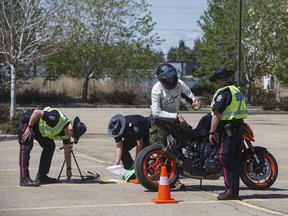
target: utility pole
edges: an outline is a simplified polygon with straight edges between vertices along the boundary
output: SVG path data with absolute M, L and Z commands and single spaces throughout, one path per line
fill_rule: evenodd
M 237 84 L 239 88 L 242 83 L 242 79 L 241 62 L 241 42 L 242 38 L 241 34 L 242 30 L 242 0 L 239 0 L 239 15 L 238 20 L 239 18 L 238 23 L 238 76 L 236 76 L 237 78 Z

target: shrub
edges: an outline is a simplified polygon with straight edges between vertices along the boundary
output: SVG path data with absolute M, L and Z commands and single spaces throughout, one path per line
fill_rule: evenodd
M 97 102 L 95 103 L 110 104 L 118 104 L 135 105 L 137 101 L 137 95 L 132 92 L 115 90 L 117 91 L 108 92 L 98 91 L 96 92 L 98 93 L 92 94 L 89 97 L 89 101 L 90 103 Z
M 2 88 L 0 88 L 0 102 L 2 103 L 6 103 L 10 101 L 10 92 Z
M 117 90 L 110 93 L 110 92 L 106 94 L 105 100 L 106 100 L 108 104 L 122 104 L 133 105 L 135 104 L 137 95 L 131 92 L 121 91 L 117 91 Z
M 140 96 L 138 95 L 136 103 L 136 105 L 142 106 L 146 106 L 150 107 L 151 105 L 151 96 L 149 95 L 144 95 Z
M 275 101 L 265 101 L 263 104 L 263 110 L 273 110 L 277 108 L 277 102 Z
M 0 122 L 1 122 L 0 126 L 0 130 L 1 130 L 3 134 L 17 134 L 18 126 L 18 121 L 19 117 L 23 112 L 24 114 L 24 110 L 18 110 L 13 118 L 11 122 L 10 121 L 9 113 L 10 111 L 10 105 L 6 104 L 0 104 Z
M 251 105 L 256 106 L 263 105 L 263 101 L 264 102 L 267 95 L 267 93 L 264 89 L 260 89 L 255 87 L 253 87 L 251 93 Z
M 188 110 L 191 106 L 188 108 L 187 103 L 182 101 L 180 101 L 180 103 L 179 110 L 182 111 L 188 111 Z
M 280 101 L 279 105 L 279 109 L 283 111 L 288 111 L 288 97 L 283 97 L 285 98 L 281 98 Z
M 18 104 L 35 104 L 39 105 L 46 104 L 52 105 L 53 104 L 68 104 L 72 102 L 76 102 L 78 101 L 74 98 L 70 97 L 63 93 L 58 93 L 54 91 L 50 92 L 52 93 L 45 92 L 43 93 L 39 91 L 32 88 L 31 89 L 27 89 L 22 93 L 17 94 L 17 98 L 16 99 Z
M 10 121 L 2 124 L 1 123 L 0 128 L 3 134 L 13 134 L 13 135 L 17 134 L 18 128 L 18 119 L 20 115 L 18 114 L 17 113 L 16 117 L 13 118 L 11 122 Z
M 9 105 L 7 104 L 0 104 L 0 122 L 2 123 L 9 122 L 9 111 L 10 113 Z
M 263 106 L 263 110 L 273 110 L 277 108 L 276 93 L 274 91 L 270 90 L 270 92 L 269 90 L 264 100 Z

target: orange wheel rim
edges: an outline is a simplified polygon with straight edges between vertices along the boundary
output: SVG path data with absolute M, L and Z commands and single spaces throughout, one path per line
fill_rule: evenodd
M 164 155 L 161 150 L 157 150 L 153 151 L 144 158 L 144 161 L 142 165 L 142 170 L 147 180 L 148 180 L 155 184 L 159 184 L 158 182 L 160 177 L 161 167 L 161 166 L 165 165 L 167 169 L 168 175 L 168 180 L 170 181 L 175 175 L 176 167 L 174 161 Z
M 253 172 L 250 172 L 248 169 L 249 165 L 248 167 L 247 163 L 252 162 L 253 164 L 252 166 L 254 166 L 254 163 L 256 163 L 256 162 L 253 156 L 251 155 L 247 160 L 244 167 L 244 171 L 246 176 L 252 181 L 259 186 L 264 186 L 268 184 L 273 181 L 274 181 L 274 176 L 277 168 L 276 167 L 272 158 L 268 155 L 264 153 L 263 156 L 266 166 L 262 169 L 261 170 L 265 169 L 267 173 L 266 177 L 265 175 L 258 177 L 256 173 L 255 175 L 254 168 L 253 168 Z M 269 172 L 270 169 L 270 174 Z M 260 174 L 259 172 L 258 174 Z

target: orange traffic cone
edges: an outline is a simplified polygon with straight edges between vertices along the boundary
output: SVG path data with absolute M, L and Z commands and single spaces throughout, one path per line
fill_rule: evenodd
M 161 167 L 160 179 L 159 183 L 158 192 L 158 197 L 153 199 L 151 199 L 151 201 L 157 204 L 173 203 L 177 203 L 177 200 L 171 198 L 170 189 L 168 178 L 167 169 L 165 165 Z

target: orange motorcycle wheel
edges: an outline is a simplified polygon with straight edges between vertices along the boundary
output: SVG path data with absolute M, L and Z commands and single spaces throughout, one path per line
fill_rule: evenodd
M 246 186 L 251 189 L 258 190 L 263 190 L 268 188 L 272 186 L 276 180 L 277 179 L 278 171 L 278 166 L 276 160 L 272 154 L 266 150 L 264 151 L 259 150 L 255 149 L 256 150 L 256 154 L 260 162 L 259 165 L 256 161 L 252 153 L 247 153 L 243 156 L 242 161 L 242 174 L 241 179 Z
M 150 191 L 156 191 L 158 190 L 161 168 L 161 167 L 165 165 L 167 169 L 168 175 L 168 180 L 170 185 L 174 185 L 177 180 L 179 175 L 178 168 L 175 162 L 170 158 L 163 153 L 162 148 L 164 146 L 157 144 L 151 145 L 143 149 L 138 155 L 135 162 L 135 171 L 136 177 L 139 181 L 141 185 Z

